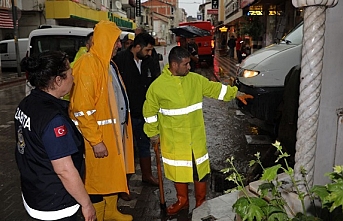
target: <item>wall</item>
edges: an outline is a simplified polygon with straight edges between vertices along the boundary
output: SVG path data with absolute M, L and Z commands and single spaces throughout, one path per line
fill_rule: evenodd
M 314 184 L 324 184 L 329 180 L 324 175 L 324 173 L 332 171 L 332 167 L 336 164 L 343 165 L 343 158 L 339 159 L 335 158 L 335 151 L 339 152 L 343 152 L 343 144 L 341 143 L 336 144 L 337 121 L 338 119 L 336 112 L 337 109 L 343 107 L 343 89 L 342 85 L 343 79 L 342 68 L 343 48 L 343 44 L 341 44 L 341 37 L 343 34 L 342 23 L 343 17 L 342 13 L 343 9 L 343 1 L 339 1 L 335 7 L 326 9 L 326 20 L 325 41 L 324 50 L 323 69 L 321 95 L 320 107 L 319 124 L 317 142 L 317 147 L 315 159 L 315 167 Z M 338 136 L 342 137 L 343 133 Z

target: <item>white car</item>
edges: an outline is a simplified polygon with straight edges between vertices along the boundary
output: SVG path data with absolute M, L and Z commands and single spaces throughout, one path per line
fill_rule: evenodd
M 289 34 L 282 38 L 281 42 L 277 44 L 273 44 L 257 51 L 246 58 L 238 67 L 236 75 L 237 75 L 236 84 L 239 88 L 240 91 L 253 95 L 255 99 L 249 101 L 248 105 L 239 105 L 253 116 L 263 120 L 272 121 L 274 120 L 275 111 L 282 99 L 283 90 L 285 77 L 292 67 L 300 65 L 301 61 L 302 42 L 303 34 L 303 23 L 299 23 Z

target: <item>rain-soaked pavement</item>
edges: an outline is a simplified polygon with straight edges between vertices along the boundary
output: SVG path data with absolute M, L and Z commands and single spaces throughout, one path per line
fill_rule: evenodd
M 273 151 L 268 151 L 271 146 L 272 138 L 269 136 L 270 126 L 258 120 L 245 115 L 239 110 L 234 101 L 228 103 L 211 99 L 205 98 L 203 106 L 210 160 L 212 172 L 208 190 L 207 199 L 213 198 L 223 194 L 226 189 L 230 188 L 230 183 L 224 180 L 225 176 L 219 171 L 227 166 L 225 160 L 232 156 L 235 158 L 235 163 L 239 171 L 244 174 L 249 174 L 252 180 L 258 172 L 249 169 L 249 161 L 254 158 L 254 154 L 258 151 L 266 156 L 265 161 L 274 161 L 273 156 Z M 16 106 L 24 96 L 24 82 L 4 88 L 0 86 L 0 152 L 2 156 L 0 160 L 0 203 L 0 220 L 10 221 L 13 220 L 31 220 L 26 213 L 21 202 L 19 177 L 14 158 L 14 149 L 15 145 L 14 136 L 13 116 Z M 137 160 L 136 167 L 136 174 L 131 176 L 129 183 L 133 200 L 127 202 L 120 199 L 118 203 L 120 209 L 124 212 L 133 215 L 135 220 L 141 221 L 150 220 L 191 220 L 190 213 L 195 204 L 194 195 L 194 189 L 192 184 L 189 185 L 190 211 L 185 211 L 175 217 L 166 217 L 161 215 L 159 196 L 158 188 L 142 184 L 139 165 Z M 169 205 L 176 200 L 174 187 L 172 182 L 163 178 L 166 205 Z M 216 80 L 213 74 L 213 67 L 208 67 L 204 65 L 196 71 L 212 80 Z M 165 48 L 161 47 L 157 50 L 163 54 Z M 156 166 L 153 166 L 154 174 L 157 174 Z M 230 81 L 221 78 L 225 84 Z M 224 57 L 222 62 L 228 59 Z M 152 165 L 156 165 L 154 160 Z M 235 70 L 228 70 L 232 72 Z

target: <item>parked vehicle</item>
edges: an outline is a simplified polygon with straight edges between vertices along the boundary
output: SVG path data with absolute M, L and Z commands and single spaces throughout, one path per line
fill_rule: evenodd
M 196 36 L 195 41 L 198 46 L 198 50 L 199 62 L 206 61 L 209 65 L 213 65 L 214 48 L 213 31 L 212 27 L 211 22 L 205 21 L 197 21 L 195 22 L 184 22 L 179 24 L 179 26 L 186 26 L 188 25 L 197 27 L 211 32 L 213 34 L 210 36 L 201 37 L 197 37 Z
M 14 39 L 10 39 L 12 40 L 6 40 L 0 41 L 0 46 L 1 64 L 1 68 L 17 68 L 16 52 Z M 28 38 L 21 38 L 19 39 L 18 40 L 19 52 L 20 60 L 25 57 L 28 46 Z
M 276 110 L 282 99 L 285 77 L 291 68 L 301 63 L 301 55 L 303 32 L 303 23 L 299 23 L 289 34 L 282 38 L 281 42 L 277 44 L 273 44 L 257 51 L 245 59 L 240 65 L 237 70 L 237 74 L 236 85 L 238 86 L 240 91 L 253 95 L 254 99 L 246 105 L 240 105 L 245 110 L 255 117 L 270 122 L 274 122 Z
M 34 55 L 46 51 L 62 51 L 68 54 L 69 61 L 72 62 L 74 58 L 80 47 L 85 45 L 86 36 L 94 29 L 89 28 L 58 26 L 44 26 L 44 27 L 32 31 L 29 35 L 29 47 L 27 53 L 28 56 Z M 27 94 L 30 92 L 31 88 L 27 82 L 26 93 Z

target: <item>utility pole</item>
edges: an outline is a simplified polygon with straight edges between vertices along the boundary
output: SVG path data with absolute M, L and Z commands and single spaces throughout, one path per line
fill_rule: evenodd
M 18 77 L 21 77 L 20 57 L 19 50 L 18 39 L 18 35 L 17 18 L 17 8 L 15 2 L 15 0 L 11 0 L 12 4 L 12 11 L 13 29 L 14 40 L 16 55 L 17 67 L 17 71 Z

